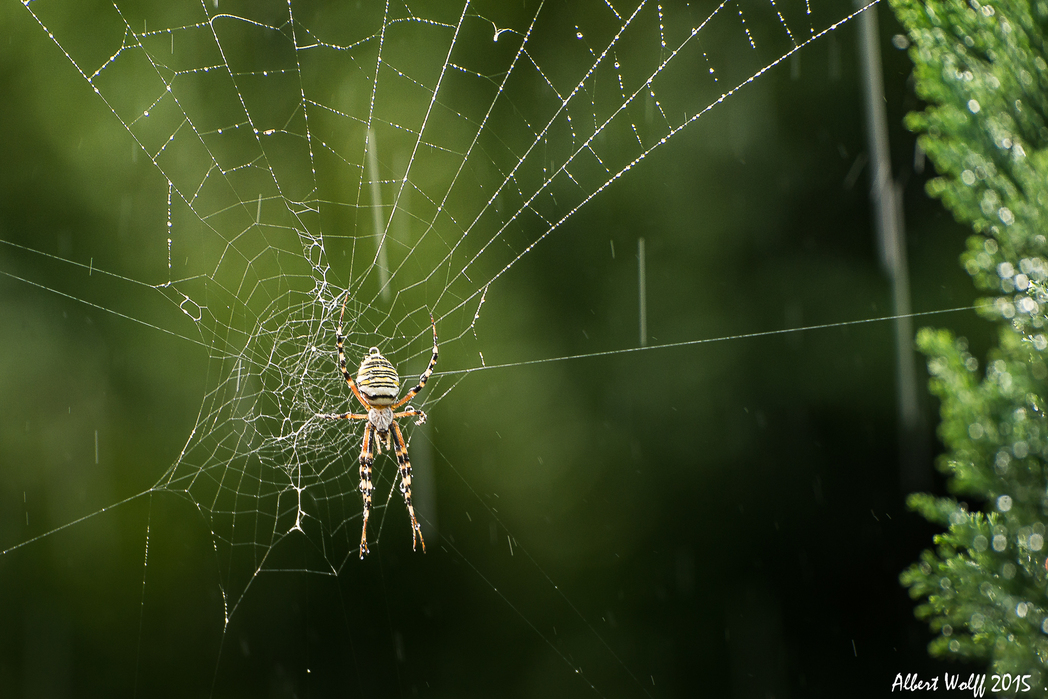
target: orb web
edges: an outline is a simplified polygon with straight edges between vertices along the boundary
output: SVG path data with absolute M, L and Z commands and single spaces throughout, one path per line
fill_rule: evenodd
M 857 13 L 790 1 L 749 8 L 737 3 L 582 2 L 566 7 L 549 3 L 334 3 L 320 7 L 294 2 L 182 2 L 85 10 L 66 2 L 36 0 L 23 5 L 108 110 L 132 159 L 144 157 L 152 164 L 159 226 L 138 236 L 143 256 L 125 269 L 116 263 L 93 271 L 168 300 L 181 318 L 155 324 L 204 347 L 208 357 L 207 390 L 185 446 L 148 493 L 172 493 L 187 498 L 207 521 L 218 562 L 226 624 L 259 574 L 286 564 L 273 562 L 278 546 L 308 549 L 304 570 L 338 576 L 357 555 L 361 509 L 355 465 L 362 432 L 360 424 L 318 419 L 317 414 L 357 409 L 336 365 L 335 329 L 345 299 L 346 356 L 351 367 L 374 345 L 393 361 L 406 384 L 426 367 L 432 313 L 444 353 L 435 375 L 413 404 L 429 413 L 471 370 L 484 368 L 484 303 L 510 269 L 578 212 L 679 134 L 748 83 Z M 375 521 L 403 509 L 389 467 L 378 479 Z M 773 14 L 772 31 L 760 35 L 749 16 Z M 378 520 L 370 538 L 380 541 L 383 524 Z

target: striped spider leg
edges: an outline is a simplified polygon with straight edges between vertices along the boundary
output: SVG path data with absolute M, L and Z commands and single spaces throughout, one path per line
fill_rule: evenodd
M 425 552 L 425 545 L 411 500 L 411 468 L 406 441 L 396 419 L 414 416 L 416 425 L 424 424 L 426 418 L 425 414 L 409 405 L 399 412 L 393 412 L 404 405 L 424 388 L 434 369 L 438 359 L 438 347 L 435 320 L 431 314 L 433 334 L 433 355 L 427 368 L 420 378 L 418 384 L 398 400 L 400 378 L 394 366 L 381 353 L 377 347 L 372 347 L 362 360 L 355 380 L 348 371 L 344 348 L 343 321 L 348 294 L 342 308 L 336 338 L 340 370 L 347 384 L 367 413 L 320 414 L 316 417 L 331 419 L 366 420 L 359 459 L 360 487 L 363 498 L 363 515 L 360 554 L 361 559 L 368 553 L 366 534 L 374 487 L 371 478 L 375 454 L 381 454 L 383 443 L 387 451 L 392 451 L 397 459 L 401 490 L 411 521 L 414 551 L 417 541 Z

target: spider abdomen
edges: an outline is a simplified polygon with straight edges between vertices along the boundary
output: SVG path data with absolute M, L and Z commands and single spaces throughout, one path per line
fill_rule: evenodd
M 399 392 L 400 385 L 399 376 L 392 363 L 383 356 L 377 348 L 372 347 L 361 363 L 357 374 L 356 383 L 362 395 L 371 405 L 381 407 L 388 406 L 394 403 Z

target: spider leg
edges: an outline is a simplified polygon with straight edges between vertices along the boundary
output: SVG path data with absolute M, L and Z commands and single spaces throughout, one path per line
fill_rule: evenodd
M 416 518 L 411 498 L 411 466 L 404 437 L 397 423 L 393 422 L 391 426 L 395 451 L 399 466 L 399 472 L 401 479 L 401 489 L 411 521 L 413 541 L 413 550 L 415 550 L 416 536 L 421 544 L 423 552 L 425 552 L 425 545 L 420 526 Z
M 368 419 L 368 415 L 364 414 L 356 414 L 349 412 L 345 413 L 339 414 L 317 414 L 316 417 L 326 419 L 339 419 L 360 420 L 364 420 Z
M 399 400 L 389 407 L 395 409 L 405 404 L 424 388 L 434 369 L 438 359 L 438 347 L 435 320 L 431 314 L 431 321 L 433 333 L 433 350 L 432 357 L 428 366 L 424 373 L 420 376 L 419 383 Z
M 360 480 L 359 486 L 363 497 L 363 515 L 360 552 L 361 559 L 369 552 L 366 539 L 366 531 L 371 507 L 373 487 L 371 479 L 372 466 L 374 462 L 374 455 L 371 448 L 373 429 L 371 423 L 366 423 L 363 438 L 361 453 L 359 458 L 360 464 L 359 468 Z
M 394 418 L 411 417 L 416 417 L 415 424 L 417 425 L 421 425 L 425 423 L 427 419 L 426 415 L 423 411 L 415 409 L 411 406 L 408 406 L 404 411 L 392 414 Z
M 392 451 L 390 444 L 391 438 L 389 431 L 384 432 L 380 432 L 376 429 L 374 432 L 374 447 L 377 455 L 381 455 L 384 448 L 387 452 Z
M 336 340 L 340 370 L 349 387 L 362 405 L 366 407 L 371 407 L 364 399 L 360 393 L 356 384 L 348 370 L 344 348 L 344 342 L 345 338 L 342 333 L 343 329 L 342 323 L 346 304 L 348 301 L 348 291 L 342 307 L 342 312 L 336 332 Z

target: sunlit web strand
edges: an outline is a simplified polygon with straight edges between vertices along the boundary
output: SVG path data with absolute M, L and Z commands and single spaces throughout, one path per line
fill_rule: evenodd
M 168 180 L 170 184 L 190 210 L 194 212 L 199 220 L 217 234 L 207 221 L 207 217 L 200 214 L 194 205 L 195 197 L 189 197 L 179 187 L 175 186 L 159 163 L 157 159 L 171 141 L 170 139 L 163 145 L 157 153 L 151 153 L 130 127 L 138 118 L 129 123 L 124 121 L 115 108 L 94 83 L 93 79 L 100 73 L 101 69 L 90 76 L 86 73 L 68 51 L 62 46 L 57 37 L 50 31 L 29 5 L 27 1 L 24 5 L 34 19 L 48 35 L 54 43 L 91 87 L 95 93 L 99 97 L 153 164 Z M 200 144 L 207 152 L 211 160 L 212 166 L 205 178 L 210 175 L 213 168 L 218 168 L 224 177 L 227 172 L 220 167 L 217 159 L 200 134 L 192 120 L 179 101 L 177 97 L 171 90 L 171 82 L 164 77 L 163 73 L 145 49 L 141 42 L 140 34 L 134 31 L 119 6 L 114 5 L 114 9 L 125 27 L 124 43 L 128 34 L 134 39 L 134 43 L 130 45 L 122 44 L 121 49 L 108 60 L 105 65 L 110 63 L 126 48 L 136 48 L 142 51 L 150 65 L 167 88 L 155 104 L 164 99 L 170 98 L 178 108 L 196 136 Z M 236 82 L 236 76 L 232 71 L 222 52 L 222 47 L 214 28 L 213 24 L 215 17 L 209 17 L 209 21 L 198 25 L 209 24 L 216 46 L 222 55 L 223 65 L 228 72 L 239 98 L 241 94 Z M 248 122 L 255 134 L 255 138 L 264 159 L 266 155 L 258 131 L 254 126 L 249 112 L 241 97 L 240 101 Z M 267 167 L 279 192 L 280 185 L 267 161 Z M 226 17 L 255 24 L 259 24 L 231 15 L 216 15 L 216 17 Z M 95 307 L 95 304 L 70 296 L 69 297 Z M 156 327 L 142 321 L 128 317 L 130 319 L 145 324 L 150 327 Z M 178 291 L 185 301 L 194 301 Z M 120 316 L 124 315 L 107 309 L 102 309 Z M 298 219 L 298 214 L 289 208 L 292 214 Z M 247 202 L 240 202 L 239 206 L 246 207 Z
M 662 61 L 641 87 L 634 91 L 598 128 L 595 124 L 594 132 L 537 189 L 460 271 L 458 276 L 464 276 L 469 267 L 481 256 L 524 211 L 532 210 L 531 205 L 552 183 L 557 176 L 564 172 L 571 177 L 568 167 L 573 164 L 577 156 L 585 151 L 593 154 L 592 144 L 621 112 L 627 109 L 642 91 L 651 89 L 651 82 L 679 53 L 731 0 L 723 0 L 687 38 Z M 496 279 L 562 223 L 572 216 L 595 196 L 642 160 L 661 143 L 666 141 L 711 107 L 712 103 L 696 116 L 670 131 L 657 143 L 643 152 L 627 166 L 610 178 L 560 219 L 548 227 L 546 231 L 491 279 Z M 642 2 L 627 22 L 622 26 L 594 64 L 568 97 L 563 99 L 561 107 L 553 116 L 521 159 L 489 201 L 489 205 L 513 177 L 533 149 L 541 142 L 560 114 L 612 50 L 627 28 L 643 7 Z M 469 229 L 480 219 L 479 214 Z M 759 72 L 747 81 L 753 80 Z M 738 90 L 745 82 L 732 91 Z
M 219 17 L 229 17 L 255 24 L 255 22 L 232 15 L 217 14 L 213 16 L 208 15 L 208 24 L 217 50 L 235 91 L 238 101 L 252 132 L 262 160 L 270 174 L 271 179 L 278 194 L 286 203 L 294 201 L 284 194 L 284 189 L 271 164 L 266 150 L 262 142 L 262 132 L 257 126 L 245 101 L 240 85 L 237 80 L 238 74 L 233 71 L 221 41 L 215 28 L 215 20 Z M 302 207 L 299 211 L 289 205 L 287 210 L 295 219 L 301 227 L 301 232 L 311 236 L 307 227 L 301 219 L 300 214 L 303 210 L 309 212 L 315 211 L 315 207 L 303 202 L 294 202 Z M 189 118 L 182 106 L 176 99 L 176 103 L 189 123 L 194 133 L 207 151 L 213 162 L 218 166 L 218 160 L 204 141 L 196 127 Z M 308 136 L 308 119 L 304 100 L 300 104 L 306 120 Z M 326 277 L 327 266 L 325 263 L 322 269 L 313 266 L 320 273 L 322 277 Z M 311 165 L 314 157 L 311 140 L 309 140 L 309 152 Z M 288 7 L 288 21 L 293 25 L 293 17 L 291 13 L 291 7 L 289 2 Z M 241 206 L 247 211 L 248 202 L 240 202 Z M 316 182 L 314 178 L 312 196 L 316 191 Z M 210 11 L 205 4 L 203 8 L 206 15 Z M 191 209 L 196 212 L 191 203 L 187 202 Z M 298 70 L 301 86 L 301 69 Z M 157 168 L 163 172 L 158 163 Z M 278 32 L 279 28 L 272 28 Z M 154 63 L 150 58 L 150 64 Z M 225 177 L 225 171 L 221 172 Z M 201 216 L 202 221 L 206 220 Z
M 95 273 L 142 287 L 157 290 L 168 287 L 170 283 L 153 284 L 136 279 L 98 267 L 91 264 L 86 265 L 81 262 L 63 257 L 44 251 L 35 249 L 10 240 L 0 239 L 0 244 L 14 248 L 27 253 L 47 258 L 51 260 L 76 267 L 88 272 L 89 276 Z M 176 281 L 191 281 L 197 279 L 204 275 L 193 275 Z M 81 300 L 74 297 L 70 297 L 76 300 Z
M 945 309 L 838 322 L 821 324 L 795 328 L 789 328 L 731 335 L 661 344 L 601 351 L 567 356 L 491 365 L 440 372 L 441 376 L 456 374 L 466 374 L 486 370 L 507 368 L 560 361 L 581 359 L 697 345 L 779 335 L 809 331 L 875 323 L 900 319 L 934 315 L 979 309 L 980 303 L 966 306 Z
M 436 209 L 434 216 L 428 223 L 423 235 L 435 228 L 437 219 L 442 211 L 446 209 L 448 199 L 451 195 L 451 193 L 465 168 L 485 129 L 506 86 L 516 67 L 521 56 L 527 55 L 525 49 L 534 30 L 535 25 L 544 6 L 544 0 L 539 5 L 532 17 L 529 25 L 527 31 L 523 34 L 521 42 L 509 66 L 505 72 L 496 92 L 496 96 L 488 106 L 486 113 L 477 126 L 476 132 L 474 133 L 472 141 L 460 160 L 459 165 L 454 176 L 453 176 L 443 197 Z M 484 206 L 481 213 L 487 210 L 517 169 L 514 169 Z M 476 222 L 476 218 L 473 223 L 464 231 L 462 236 L 445 257 L 445 261 L 449 261 L 454 252 Z M 406 257 L 398 266 L 391 276 L 390 282 L 396 274 L 408 262 Z M 405 173 L 401 187 L 401 192 L 403 189 L 403 183 L 407 183 L 407 174 Z M 518 163 L 522 163 L 527 157 L 528 152 L 523 157 Z M 420 129 L 418 138 L 421 142 L 422 134 Z M 392 223 L 392 214 L 386 228 Z M 398 193 L 397 197 L 399 201 L 400 194 Z M 439 269 L 440 265 L 433 269 Z M 430 277 L 427 275 L 426 280 Z M 559 114 L 560 110 L 556 113 Z
M 445 257 L 444 261 L 448 261 L 480 219 L 509 183 L 514 181 L 516 173 L 524 165 L 532 151 L 543 142 L 547 134 L 570 103 L 613 50 L 623 35 L 644 7 L 645 2 L 641 2 L 624 24 L 620 27 L 611 41 L 568 95 L 561 98 L 561 104 L 534 139 L 532 143 L 505 177 L 503 181 L 490 197 L 483 208 L 465 230 L 457 243 Z M 565 170 L 583 150 L 589 150 L 589 145 L 626 105 L 622 105 L 599 129 L 579 148 L 536 190 L 480 249 L 474 256 L 445 286 L 445 291 L 450 288 L 451 283 L 465 275 L 468 269 L 502 234 L 524 211 L 530 210 L 531 203 L 546 190 L 555 177 Z M 539 240 L 559 225 L 564 219 L 550 226 Z M 710 16 L 715 15 L 729 0 L 724 0 Z M 569 213 L 568 217 L 590 199 L 591 195 Z M 456 309 L 476 296 L 479 290 L 458 305 Z M 503 272 L 525 253 L 521 253 Z M 657 72 L 662 69 L 666 62 L 663 62 Z M 597 192 L 607 186 L 607 181 Z M 531 245 L 525 251 L 529 250 L 535 245 Z M 502 273 L 501 271 L 492 281 Z
M 485 294 L 489 286 L 500 277 L 549 235 L 606 188 L 630 171 L 655 150 L 667 142 L 679 132 L 734 94 L 809 44 L 836 29 L 878 3 L 880 0 L 874 0 L 802 42 L 723 94 L 716 100 L 670 131 L 649 148 L 645 150 L 586 197 L 577 205 L 548 227 L 541 235 L 474 292 L 463 299 L 445 314 L 442 318 L 472 302 L 478 295 Z M 499 368 L 529 364 L 623 353 L 647 349 L 665 348 L 768 335 L 865 323 L 973 309 L 975 305 L 950 309 L 835 323 L 792 329 L 786 329 L 689 341 L 639 348 L 631 348 L 543 360 L 531 360 L 514 364 L 492 365 L 452 371 L 440 372 L 441 375 L 460 374 L 490 368 Z M 583 144 L 566 160 L 510 218 L 467 264 L 449 282 L 445 289 L 451 288 L 449 283 L 465 275 L 470 265 L 478 259 L 485 249 L 495 242 L 521 212 L 527 210 L 531 202 L 550 185 L 552 181 L 572 163 L 577 155 L 582 152 L 597 135 L 650 84 L 650 80 L 662 70 L 668 63 L 729 0 L 724 0 L 690 36 L 658 67 L 653 75 Z M 614 40 L 602 56 L 614 46 Z M 502 186 L 512 178 L 512 171 Z M 620 36 L 624 26 L 616 36 Z
M 874 0 L 804 41 L 762 68 L 673 129 L 589 194 L 577 205 L 548 227 L 541 235 L 474 292 L 460 301 L 445 316 L 463 307 L 487 291 L 488 287 L 580 209 L 613 183 L 625 175 L 655 150 L 667 142 L 675 135 L 719 104 L 809 44 L 836 29 L 878 3 L 880 0 Z M 488 246 L 494 243 L 508 227 L 553 180 L 558 175 L 568 167 L 596 135 L 589 139 L 549 177 L 532 197 L 524 203 L 474 257 L 451 281 L 465 275 L 468 268 Z M 706 19 L 707 23 L 718 10 L 730 0 L 726 0 Z M 615 116 L 614 113 L 597 132 L 602 131 Z M 641 87 L 629 100 L 633 99 L 645 88 Z M 686 39 L 685 43 L 696 34 L 697 30 Z M 628 105 L 628 100 L 616 113 Z M 666 64 L 665 60 L 655 74 Z M 683 43 L 674 53 L 683 48 Z
M 455 26 L 448 50 L 435 85 L 414 145 L 408 160 L 408 164 L 393 202 L 389 219 L 384 226 L 375 256 L 371 263 L 371 269 L 378 264 L 380 255 L 386 240 L 391 222 L 394 214 L 398 208 L 420 145 L 423 143 L 423 137 L 435 104 L 437 104 L 437 97 L 451 61 L 451 56 L 458 41 L 458 37 L 469 8 L 469 1 L 464 3 L 459 19 Z M 376 87 L 378 80 L 378 72 L 376 68 Z M 384 290 L 389 282 L 387 281 L 383 288 Z
M 371 88 L 366 126 L 366 137 L 361 157 L 356 189 L 356 198 L 355 205 L 357 210 L 361 210 L 361 198 L 363 190 L 365 168 L 364 164 L 368 156 L 368 150 L 375 147 L 372 141 L 376 96 L 379 84 L 386 30 L 389 25 L 389 0 L 385 1 L 381 26 L 378 36 L 378 44 L 374 76 L 371 82 Z M 360 277 L 357 288 L 361 288 L 372 270 L 377 266 L 386 235 L 384 230 L 378 242 L 375 256 L 372 262 Z M 352 269 L 356 259 L 356 246 L 354 244 L 349 264 Z M 397 210 L 394 205 L 390 215 L 390 221 Z M 380 289 L 375 298 L 382 294 Z
M 111 511 L 117 508 L 139 499 L 154 492 L 156 488 L 152 488 L 135 495 L 130 496 L 114 504 L 78 518 L 48 531 L 14 545 L 6 549 L 0 550 L 0 556 L 2 556 L 49 537 L 88 520 Z
M 124 319 L 187 341 L 205 348 L 210 348 L 207 344 L 203 342 L 134 317 L 64 292 L 46 286 L 37 282 L 0 270 L 1 275 L 58 295 Z
M 481 211 L 466 228 L 457 242 L 446 255 L 443 262 L 448 262 L 484 213 L 494 202 L 498 196 L 507 185 L 514 180 L 514 174 L 524 165 L 533 149 L 543 142 L 543 138 L 577 93 L 582 89 L 593 74 L 610 53 L 623 34 L 645 6 L 646 2 L 640 2 L 632 14 L 620 28 L 613 39 L 567 97 L 561 97 L 561 105 L 547 122 L 542 131 L 538 133 L 525 153 L 518 159 L 517 163 L 509 173 L 504 177 L 503 181 L 491 196 Z M 493 102 L 489 107 L 488 112 L 481 123 L 470 147 L 465 154 L 458 170 L 442 202 L 437 208 L 437 212 L 429 223 L 424 234 L 434 229 L 436 218 L 440 214 L 454 184 L 457 180 L 469 156 L 479 139 L 479 135 L 491 114 L 497 101 L 502 94 L 502 90 L 510 76 L 521 55 L 526 55 L 525 48 L 542 7 L 541 3 L 533 17 L 528 32 L 524 34 L 521 45 L 509 69 L 506 74 Z M 540 194 L 544 192 L 551 180 L 547 180 L 529 199 L 500 229 L 491 240 L 486 243 L 477 254 L 478 256 L 491 245 L 510 224 L 518 218 L 521 212 L 528 209 L 528 205 Z M 400 180 L 401 184 L 392 208 L 395 211 L 404 187 L 408 181 L 408 172 Z M 469 267 L 477 256 L 452 278 L 447 279 L 444 288 L 446 292 L 453 281 L 464 275 L 465 270 Z M 407 287 L 409 289 L 424 283 L 440 270 L 443 265 L 436 265 L 431 273 L 423 279 Z M 426 125 L 425 121 L 418 132 L 415 148 L 421 143 Z M 392 217 L 386 224 L 379 246 L 383 245 Z M 442 68 L 441 80 L 449 65 L 450 59 L 450 50 L 448 56 Z M 431 110 L 436 98 L 436 90 L 434 90 L 430 105 Z M 578 154 L 576 151 L 569 159 L 565 166 L 571 163 Z M 404 265 L 403 261 L 390 278 L 391 282 L 396 273 Z M 377 253 L 369 269 L 374 267 L 378 260 Z M 467 302 L 477 294 L 465 298 L 463 303 Z M 409 168 L 414 159 L 414 151 L 409 162 Z M 459 25 L 461 25 L 462 16 L 456 28 L 456 38 Z M 550 231 L 559 224 L 551 224 Z M 722 6 L 731 0 L 725 0 L 720 4 Z M 562 167 L 557 173 L 561 172 L 564 168 Z M 365 273 L 361 278 L 367 277 Z M 452 47 L 455 43 L 453 38 Z M 587 141 L 588 145 L 592 138 Z M 621 107 L 616 113 L 621 111 Z M 608 124 L 606 123 L 600 130 Z M 459 304 L 458 308 L 464 304 Z M 397 292 L 403 291 L 408 289 L 404 289 Z M 465 16 L 465 7 L 463 16 Z

